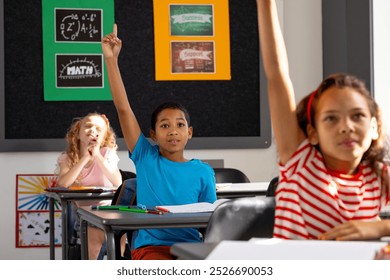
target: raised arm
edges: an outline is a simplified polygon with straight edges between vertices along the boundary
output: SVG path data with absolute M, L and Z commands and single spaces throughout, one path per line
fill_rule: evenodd
M 296 115 L 296 105 L 293 86 L 289 73 L 288 59 L 284 41 L 280 27 L 275 0 L 257 0 L 259 30 L 261 50 L 264 68 L 267 79 L 268 87 L 268 92 L 271 120 L 273 131 L 278 152 L 281 163 L 285 163 L 291 156 L 305 137 L 303 132 L 299 127 Z
M 118 63 L 118 58 L 122 45 L 122 41 L 117 36 L 117 26 L 114 24 L 113 32 L 102 38 L 102 49 L 105 59 L 111 93 L 113 98 L 113 101 L 117 111 L 121 127 L 122 133 L 123 133 L 128 150 L 132 153 L 141 132 L 138 122 L 131 108 L 123 82 L 121 76 Z

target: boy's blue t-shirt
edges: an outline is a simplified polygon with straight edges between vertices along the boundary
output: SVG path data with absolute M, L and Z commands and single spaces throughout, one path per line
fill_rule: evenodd
M 142 133 L 138 140 L 133 152 L 130 156 L 136 167 L 137 179 L 137 203 L 148 206 L 167 205 L 176 205 L 200 202 L 208 202 L 213 203 L 216 199 L 216 188 L 214 171 L 208 164 L 204 163 L 197 159 L 193 159 L 187 162 L 173 162 L 160 155 L 158 146 L 151 144 Z M 181 228 L 179 229 L 157 229 L 139 230 L 134 243 L 134 248 L 138 248 L 143 246 L 162 245 L 169 246 L 178 242 L 201 242 L 198 230 L 193 228 Z

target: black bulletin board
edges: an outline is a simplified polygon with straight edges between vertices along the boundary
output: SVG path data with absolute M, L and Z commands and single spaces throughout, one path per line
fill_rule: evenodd
M 271 143 L 271 132 L 265 81 L 260 62 L 257 23 L 256 0 L 229 0 L 231 55 L 231 80 L 221 81 L 154 81 L 154 58 L 153 0 L 115 0 L 115 20 L 118 25 L 118 36 L 124 41 L 120 59 L 120 66 L 130 101 L 143 131 L 147 136 L 150 128 L 150 117 L 154 108 L 162 102 L 171 100 L 182 103 L 188 110 L 191 116 L 191 124 L 194 128 L 194 137 L 186 147 L 190 149 L 268 148 Z M 42 22 L 41 0 L 0 0 L 0 152 L 23 151 L 59 151 L 65 148 L 64 135 L 74 117 L 83 116 L 90 112 L 98 112 L 106 114 L 117 134 L 119 149 L 124 150 L 125 146 L 114 106 L 112 101 L 79 101 L 69 102 L 43 101 Z

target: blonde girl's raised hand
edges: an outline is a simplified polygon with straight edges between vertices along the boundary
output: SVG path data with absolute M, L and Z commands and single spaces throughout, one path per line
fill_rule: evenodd
M 119 55 L 122 46 L 122 42 L 117 36 L 117 26 L 115 23 L 113 27 L 113 32 L 107 35 L 102 38 L 102 50 L 105 58 L 117 58 Z

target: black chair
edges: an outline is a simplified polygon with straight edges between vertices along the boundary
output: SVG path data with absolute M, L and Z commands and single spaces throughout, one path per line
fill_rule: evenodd
M 136 174 L 130 171 L 124 171 L 120 169 L 119 171 L 120 171 L 122 178 L 122 182 L 121 186 L 119 186 L 114 195 L 111 205 L 120 205 L 122 204 L 118 204 L 118 200 L 122 199 L 123 196 L 124 200 L 126 197 L 126 191 L 122 195 L 122 193 L 124 190 L 123 186 L 126 185 L 125 181 L 129 179 L 131 179 L 136 178 Z M 126 203 L 126 201 L 122 202 L 125 203 Z M 119 198 L 120 196 L 121 198 Z M 128 205 L 130 205 L 129 203 Z
M 135 205 L 136 197 L 136 178 L 129 178 L 131 179 L 127 179 L 122 182 L 121 186 L 119 186 L 112 200 L 111 205 L 130 206 Z
M 122 177 L 122 182 L 126 180 L 127 179 L 136 178 L 136 173 L 130 171 L 126 171 L 119 169 L 120 172 Z
M 270 182 L 267 189 L 266 194 L 267 197 L 274 197 L 275 195 L 276 190 L 279 180 L 279 178 L 278 177 L 274 177 Z
M 76 223 L 76 206 L 72 203 L 70 203 L 66 206 L 68 215 L 67 224 L 68 247 L 69 249 L 67 258 L 70 260 L 81 260 L 81 249 L 80 245 L 79 228 L 79 223 Z
M 127 206 L 136 205 L 136 179 L 135 174 L 131 172 L 125 171 L 124 172 L 120 170 L 124 179 L 122 183 L 118 188 L 112 200 L 111 205 L 118 205 Z M 120 240 L 123 235 L 127 233 L 126 231 L 115 232 L 115 239 L 116 239 L 115 243 L 117 247 L 115 251 L 119 254 L 115 257 L 118 259 L 131 259 L 131 255 L 129 245 L 127 245 L 123 258 L 120 253 L 121 251 L 120 244 Z M 99 260 L 103 259 L 106 252 L 106 240 L 103 244 L 98 257 Z M 80 246 L 79 244 L 76 251 L 75 250 L 73 259 L 81 259 Z M 131 236 L 131 231 L 127 234 Z
M 136 205 L 136 192 L 137 182 L 135 177 L 133 178 L 127 179 L 123 181 L 121 186 L 117 190 L 113 199 L 111 205 L 132 206 Z M 128 242 L 132 243 L 132 238 L 134 231 L 120 231 L 115 233 L 115 238 L 116 250 L 117 254 L 116 259 L 122 259 L 121 252 L 120 244 L 120 240 L 123 235 L 126 234 L 128 239 Z M 123 259 L 131 259 L 131 244 L 127 244 L 124 254 Z
M 214 168 L 216 183 L 249 183 L 250 181 L 248 177 L 241 171 L 237 169 L 231 168 Z
M 253 237 L 265 238 L 269 238 L 273 237 L 274 218 L 275 206 L 275 201 L 273 197 L 247 197 L 241 198 L 233 199 L 223 203 L 217 207 L 210 218 L 205 234 L 204 242 L 219 242 L 223 240 L 248 240 Z

